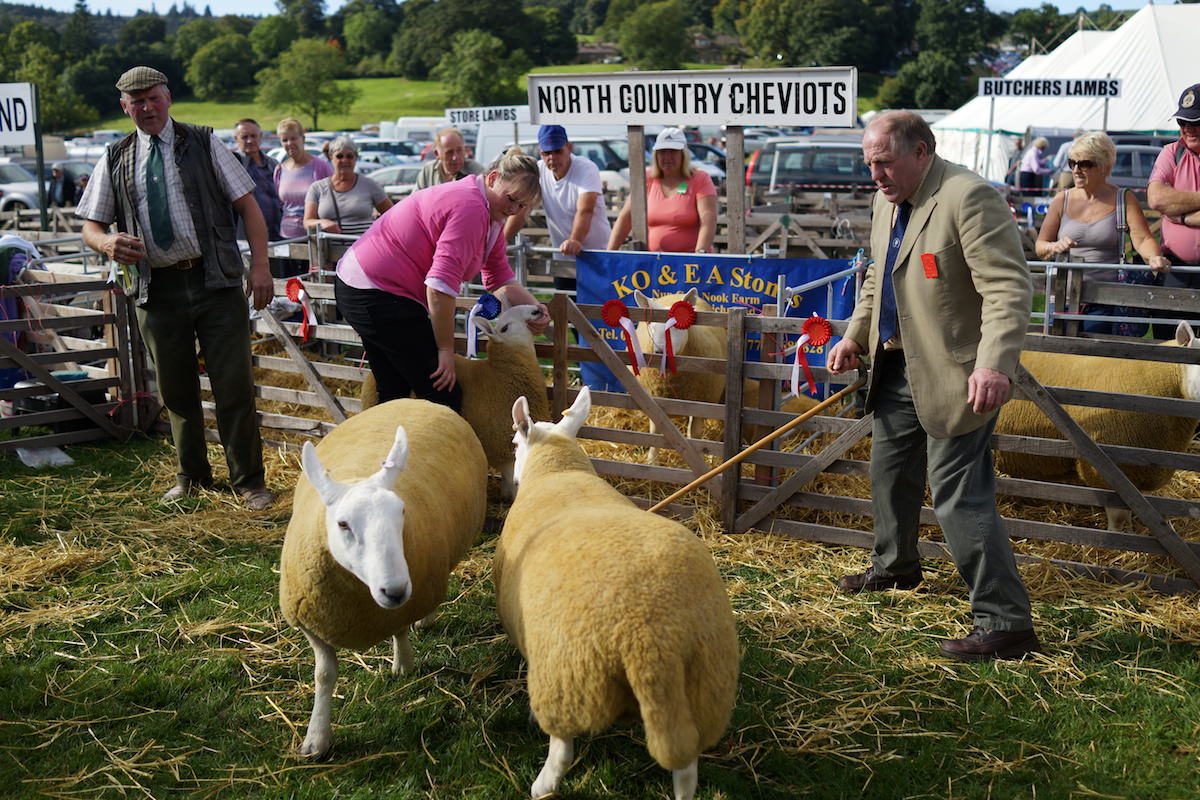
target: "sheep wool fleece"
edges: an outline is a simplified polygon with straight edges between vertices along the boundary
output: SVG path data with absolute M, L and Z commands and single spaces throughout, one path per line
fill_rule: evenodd
M 285 538 L 281 560 L 280 603 L 285 618 L 293 625 L 300 624 L 334 647 L 362 649 L 403 631 L 433 611 L 445 598 L 450 573 L 481 531 L 486 507 L 486 460 L 478 440 L 466 422 L 449 408 L 422 400 L 399 399 L 363 411 L 337 426 L 317 447 L 317 454 L 333 479 L 352 484 L 375 473 L 392 446 L 397 425 L 405 426 L 409 446 L 408 467 L 399 474 L 394 489 L 405 501 L 404 550 L 412 580 L 412 598 L 395 610 L 377 606 L 365 584 L 337 563 L 328 551 L 324 504 L 304 474 L 299 478 L 295 492 L 292 517 Z
M 1027 351 L 1021 355 L 1021 363 L 1041 382 L 1051 385 L 1172 398 L 1183 398 L 1183 367 L 1178 364 Z M 1196 428 L 1196 420 L 1141 412 L 1066 405 L 1068 412 L 1095 441 L 1104 444 L 1186 451 Z M 1090 486 L 1107 487 L 1106 483 L 1086 460 L 996 451 L 996 468 L 1015 477 L 1046 480 L 1075 478 Z M 1035 405 L 1025 400 L 1014 400 L 1002 406 L 994 433 L 1060 439 L 1065 438 Z M 1145 491 L 1161 488 L 1171 480 L 1174 469 L 1123 464 L 1118 466 L 1138 489 Z
M 527 661 L 530 705 L 544 732 L 563 739 L 604 730 L 617 719 L 640 711 L 650 754 L 664 769 L 682 769 L 719 740 L 731 717 L 738 672 L 738 640 L 728 596 L 707 546 L 681 524 L 639 509 L 598 476 L 577 444 L 559 436 L 531 448 L 515 503 L 510 509 L 495 556 L 494 573 L 501 622 Z
M 477 435 L 490 465 L 498 469 L 513 460 L 513 433 L 509 413 L 517 397 L 526 396 L 531 414 L 537 419 L 550 419 L 550 410 L 545 378 L 532 345 L 527 348 L 509 346 L 494 339 L 488 339 L 486 360 L 472 360 L 456 354 L 456 372 L 463 389 L 462 414 Z

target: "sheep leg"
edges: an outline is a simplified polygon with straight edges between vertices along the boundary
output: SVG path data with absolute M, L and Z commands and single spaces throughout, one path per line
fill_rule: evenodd
M 1130 509 L 1126 508 L 1106 507 L 1106 511 L 1108 522 L 1108 530 L 1113 531 L 1126 531 L 1132 529 L 1132 513 Z
M 314 676 L 315 680 L 314 704 L 305 739 L 300 750 L 301 755 L 316 758 L 323 756 L 331 749 L 332 741 L 331 716 L 331 700 L 338 673 L 336 653 L 334 648 L 306 629 L 301 627 L 314 652 L 315 662 Z
M 686 767 L 673 771 L 674 800 L 692 800 L 698 784 L 698 760 L 694 760 Z
M 573 760 L 573 739 L 569 738 L 563 739 L 551 736 L 547 759 L 537 779 L 531 789 L 531 797 L 538 798 L 556 792 L 560 782 Z
M 515 497 L 517 490 L 515 479 L 515 461 L 511 460 L 501 465 L 501 499 L 510 503 Z
M 657 463 L 658 449 L 656 445 L 650 448 L 647 457 L 647 464 L 653 464 Z M 659 429 L 657 424 L 654 420 L 650 420 L 649 425 L 650 434 L 659 434 Z
M 413 627 L 419 630 L 424 630 L 430 628 L 436 620 L 438 616 L 438 610 L 436 607 L 434 610 L 424 617 L 416 622 Z
M 414 657 L 413 649 L 409 641 L 409 630 L 407 629 L 392 637 L 393 649 L 393 657 L 391 671 L 392 675 L 399 676 L 413 669 Z

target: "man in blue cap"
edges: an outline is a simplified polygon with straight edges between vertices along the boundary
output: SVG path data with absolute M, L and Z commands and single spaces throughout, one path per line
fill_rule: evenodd
M 574 156 L 565 128 L 559 125 L 544 125 L 539 129 L 538 144 L 541 160 L 539 165 L 542 202 L 552 243 L 564 255 L 572 258 L 582 250 L 606 249 L 611 229 L 603 201 L 603 186 L 598 167 L 589 158 Z M 526 213 L 510 217 L 505 230 L 506 236 L 511 239 L 524 224 Z M 554 276 L 555 289 L 574 291 L 576 282 L 573 278 Z

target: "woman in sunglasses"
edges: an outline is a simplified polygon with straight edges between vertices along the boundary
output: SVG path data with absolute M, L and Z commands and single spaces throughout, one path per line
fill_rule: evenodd
M 1130 190 L 1122 190 L 1107 181 L 1117 156 L 1115 146 L 1106 133 L 1092 132 L 1078 137 L 1070 148 L 1067 164 L 1071 171 L 1074 186 L 1058 194 L 1052 201 L 1035 246 L 1038 257 L 1047 261 L 1068 253 L 1071 261 L 1114 265 L 1112 269 L 1084 270 L 1084 282 L 1117 282 L 1141 284 L 1150 282 L 1170 266 L 1150 230 L 1138 200 Z M 1098 318 L 1083 322 L 1082 330 L 1087 333 L 1134 336 L 1144 335 L 1147 325 L 1135 323 L 1111 323 L 1102 318 L 1109 316 L 1146 316 L 1138 309 L 1089 303 L 1082 306 L 1082 312 Z M 1126 246 L 1117 213 L 1119 191 L 1124 191 L 1125 221 L 1133 248 L 1151 268 L 1153 272 L 1119 269 Z

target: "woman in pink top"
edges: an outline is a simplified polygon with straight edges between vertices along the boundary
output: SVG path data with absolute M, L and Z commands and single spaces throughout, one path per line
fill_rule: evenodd
M 654 164 L 647 171 L 647 207 L 648 247 L 650 251 L 712 253 L 717 213 L 716 191 L 709 174 L 692 168 L 684 134 L 677 128 L 666 128 L 658 135 L 653 150 Z M 629 196 L 614 225 L 608 248 L 615 251 L 626 241 L 632 229 L 631 200 Z
M 334 293 L 339 311 L 360 336 L 376 380 L 381 402 L 411 395 L 461 410 L 461 391 L 456 382 L 454 355 L 455 300 L 460 284 L 482 273 L 484 286 L 508 305 L 541 304 L 517 282 L 509 265 L 502 230 L 503 219 L 536 203 L 540 190 L 537 160 L 515 148 L 499 158 L 485 176 L 470 176 L 415 192 L 382 215 L 338 262 Z M 528 325 L 537 334 L 545 330 L 550 320 L 543 305 L 542 319 Z

